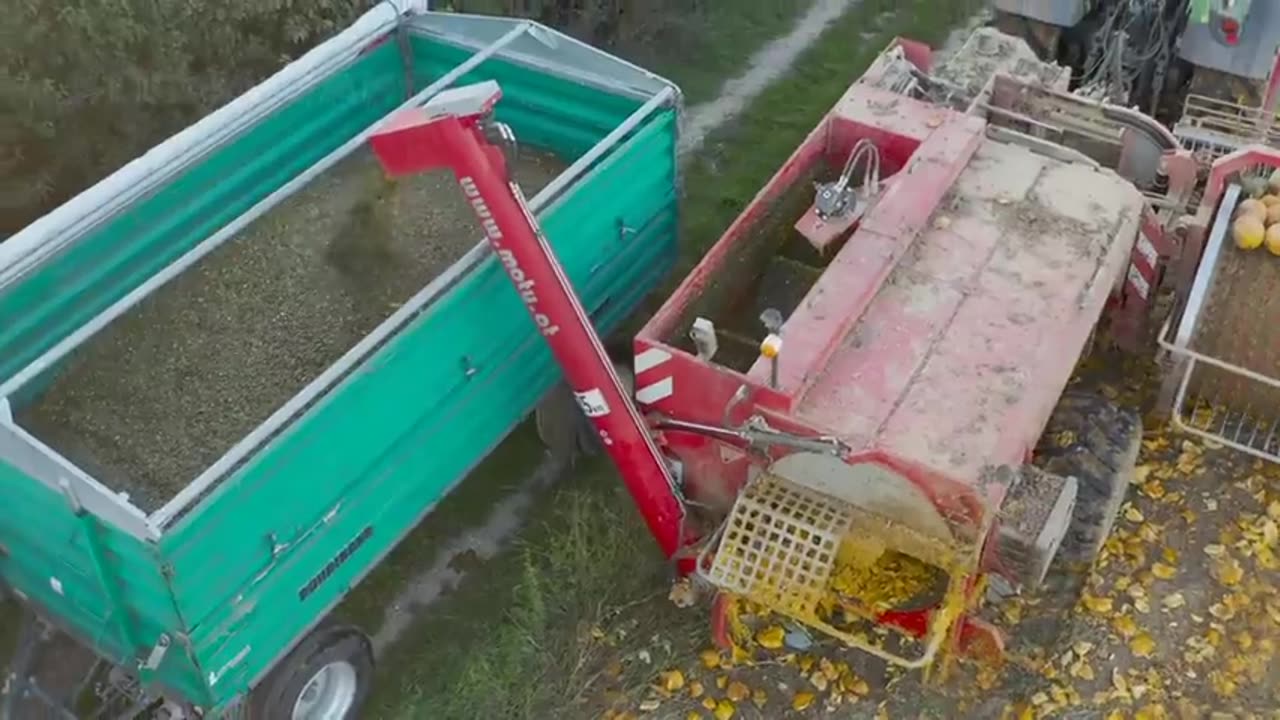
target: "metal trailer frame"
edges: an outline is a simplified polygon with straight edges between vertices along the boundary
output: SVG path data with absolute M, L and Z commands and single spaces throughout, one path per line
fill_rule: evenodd
M 154 540 L 215 484 L 240 465 L 426 307 L 484 259 L 489 252 L 483 241 L 430 283 L 155 512 L 147 514 L 14 423 L 9 397 L 82 346 L 102 329 L 333 166 L 362 147 L 381 124 L 381 120 L 354 137 L 92 319 L 0 385 L 0 456 L 94 514 L 141 540 Z M 211 115 L 126 166 L 0 245 L 0 290 L 93 226 L 159 186 L 209 151 L 309 88 L 310 83 L 357 57 L 372 41 L 397 26 L 396 7 L 388 2 L 375 7 L 348 29 Z M 604 56 L 603 52 L 529 21 L 520 21 L 474 53 L 470 59 L 401 104 L 397 110 L 418 107 L 494 55 L 520 40 L 565 43 L 577 64 L 551 64 L 532 54 L 511 53 L 509 57 L 561 72 L 570 72 L 583 83 L 648 99 L 632 116 L 534 196 L 529 205 L 535 213 L 548 206 L 610 149 L 659 109 L 679 103 L 680 93 L 675 86 L 633 65 L 631 77 L 611 78 L 591 72 L 592 59 Z M 444 14 L 409 18 L 408 30 L 462 43 L 470 38 L 461 32 L 468 23 L 492 23 L 493 34 L 514 24 L 509 20 Z

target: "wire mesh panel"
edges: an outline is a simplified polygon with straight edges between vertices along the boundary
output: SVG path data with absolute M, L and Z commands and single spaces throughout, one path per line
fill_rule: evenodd
M 850 527 L 850 508 L 846 503 L 765 474 L 751 483 L 743 492 L 728 519 L 709 576 L 716 585 L 778 610 L 801 617 L 813 617 L 829 582 L 840 543 Z
M 1280 128 L 1275 127 L 1274 118 L 1268 118 L 1261 108 L 1247 106 L 1206 96 L 1191 94 L 1186 98 L 1182 115 L 1175 126 L 1173 131 L 1185 148 L 1193 152 L 1206 166 L 1226 155 L 1249 145 L 1258 144 L 1280 147 Z

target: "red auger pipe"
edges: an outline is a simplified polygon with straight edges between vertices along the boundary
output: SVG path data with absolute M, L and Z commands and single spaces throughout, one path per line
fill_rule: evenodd
M 683 506 L 674 493 L 674 482 L 644 423 L 621 384 L 588 317 L 516 184 L 510 180 L 503 150 L 489 142 L 481 122 L 501 95 L 495 83 L 487 82 L 441 93 L 423 108 L 404 110 L 371 136 L 370 141 L 385 170 L 393 176 L 418 173 L 443 166 L 451 168 L 484 229 L 488 241 L 560 365 L 567 380 L 617 468 L 649 528 L 668 558 L 680 549 Z

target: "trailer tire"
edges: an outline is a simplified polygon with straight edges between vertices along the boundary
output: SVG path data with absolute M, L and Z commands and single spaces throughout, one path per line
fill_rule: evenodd
M 593 427 L 582 411 L 569 386 L 562 382 L 551 390 L 535 410 L 535 425 L 539 438 L 552 456 L 571 465 L 579 455 L 590 457 L 598 456 L 603 449 Z M 634 374 L 629 362 L 616 356 L 611 351 L 612 363 L 628 397 L 632 397 L 634 390 Z
M 1080 590 L 1115 522 L 1135 469 L 1142 438 L 1142 423 L 1138 414 L 1094 393 L 1080 390 L 1068 390 L 1062 397 L 1047 425 L 1036 454 L 1036 464 L 1046 471 L 1065 477 L 1076 477 L 1078 485 L 1077 499 L 1069 530 L 1060 547 L 1046 582 L 1048 589 L 1076 593 Z
M 252 720 L 288 720 L 300 718 L 340 718 L 344 720 L 354 720 L 360 716 L 371 689 L 374 667 L 371 643 L 366 635 L 358 629 L 347 625 L 322 624 L 299 643 L 268 675 L 251 693 L 248 717 Z M 316 703 L 329 703 L 330 714 L 305 715 L 309 701 L 312 708 L 321 707 Z

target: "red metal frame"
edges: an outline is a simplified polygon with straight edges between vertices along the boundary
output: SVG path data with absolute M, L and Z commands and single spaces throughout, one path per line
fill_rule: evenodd
M 984 141 L 985 121 L 872 87 L 869 82 L 881 65 L 875 62 L 862 81 L 851 87 L 635 337 L 637 399 L 650 416 L 732 427 L 755 415 L 773 427 L 807 437 L 836 436 L 850 447 L 847 464 L 873 463 L 894 471 L 930 499 L 961 540 L 984 543 L 1007 487 L 979 480 L 981 468 L 994 465 L 1017 466 L 1027 461 L 1104 306 L 1112 305 L 1121 326 L 1140 327 L 1148 315 L 1150 294 L 1134 295 L 1135 282 L 1155 286 L 1161 264 L 1177 253 L 1164 219 L 1146 206 L 1137 243 L 1114 246 L 1104 259 L 1102 283 L 1082 282 L 1080 274 L 1028 264 L 1020 270 L 1061 294 L 1059 305 L 1079 306 L 1079 312 L 1051 312 L 1028 327 L 1000 322 L 1018 288 L 989 279 L 991 297 L 970 298 L 970 315 L 952 317 L 956 306 L 912 307 L 888 300 L 884 283 L 907 253 L 930 247 L 962 269 L 981 261 L 999 239 L 970 228 L 963 233 L 929 225 Z M 704 292 L 727 273 L 739 272 L 732 259 L 789 190 L 807 180 L 819 163 L 838 172 L 854 143 L 869 137 L 881 151 L 886 188 L 878 202 L 852 226 L 846 241 L 783 327 L 783 348 L 776 386 L 771 385 L 770 362 L 762 357 L 744 373 L 700 358 L 677 342 Z M 664 450 L 684 462 L 687 497 L 727 511 L 754 467 L 759 470 L 788 451 L 774 448 L 762 455 L 737 442 L 669 429 L 659 436 Z M 1022 377 L 1018 400 L 980 414 L 954 411 L 986 402 L 979 394 L 991 389 L 964 375 L 948 378 L 901 371 L 919 367 L 926 337 L 944 323 L 960 323 L 975 333 L 957 333 L 945 351 L 955 357 L 949 368 L 997 363 L 1008 350 Z M 954 640 L 961 647 L 1000 651 L 1000 634 L 969 615 L 959 620 Z M 883 615 L 879 620 L 911 634 L 922 635 L 935 608 Z M 871 313 L 881 320 L 871 353 L 850 351 L 848 340 L 856 324 Z M 1189 190 L 1195 169 L 1173 152 L 1165 159 L 1172 191 Z M 943 436 L 957 439 L 954 459 L 930 451 L 930 441 Z M 931 58 L 927 47 L 903 43 L 906 57 L 926 68 Z M 944 286 L 967 281 L 940 262 L 935 265 Z M 997 568 L 999 559 L 985 551 L 973 577 Z M 984 328 L 984 313 L 996 322 Z
M 418 173 L 444 166 L 453 170 L 490 243 L 534 321 L 561 366 L 584 411 L 593 424 L 662 550 L 670 557 L 682 547 L 683 505 L 674 493 L 674 483 L 668 469 L 624 389 L 590 321 L 507 169 L 503 148 L 488 141 L 485 122 L 501 94 L 496 83 L 489 82 L 443 92 L 422 108 L 406 109 L 392 118 L 369 138 L 373 149 L 386 171 L 394 176 Z

